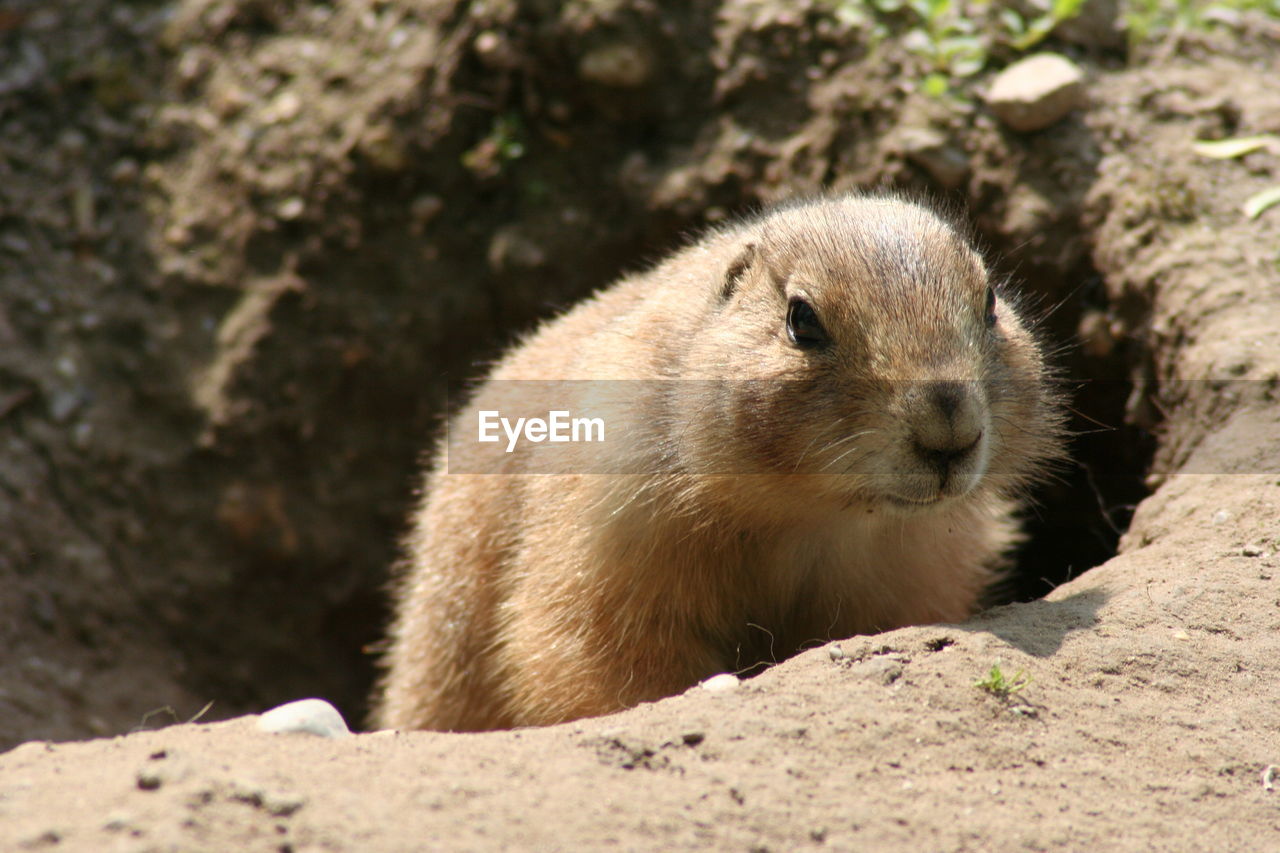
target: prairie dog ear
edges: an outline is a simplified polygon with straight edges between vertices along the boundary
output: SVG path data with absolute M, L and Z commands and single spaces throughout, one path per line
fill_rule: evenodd
M 752 242 L 746 244 L 728 267 L 725 273 L 720 292 L 720 299 L 725 302 L 733 295 L 742 277 L 757 260 L 758 252 L 756 243 Z

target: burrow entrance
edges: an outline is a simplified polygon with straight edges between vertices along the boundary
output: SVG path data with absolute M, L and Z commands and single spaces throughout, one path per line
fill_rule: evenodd
M 1144 482 L 1155 452 L 1159 414 L 1135 393 L 1137 378 L 1149 375 L 1150 354 L 1144 340 L 1118 330 L 1145 328 L 1149 305 L 1112 305 L 1101 276 L 1085 258 L 1066 270 L 1038 264 L 1034 257 L 1020 257 L 1017 247 L 1002 247 L 997 236 L 990 241 L 1002 266 L 1016 270 L 1014 284 L 1039 302 L 1031 312 L 1041 317 L 1041 330 L 1053 365 L 1057 368 L 1069 410 L 1068 460 L 1035 490 L 1023 517 L 1025 540 L 1016 551 L 1012 573 L 991 591 L 989 602 L 995 604 L 1034 600 L 1114 556 L 1139 502 L 1151 492 Z
M 423 328 L 410 322 L 398 325 L 379 342 L 385 356 L 377 371 L 366 371 L 355 397 L 349 386 L 317 395 L 318 423 L 342 427 L 324 435 L 326 451 L 313 458 L 336 459 L 353 452 L 362 464 L 320 468 L 319 480 L 300 478 L 290 486 L 299 506 L 323 486 L 340 495 L 381 496 L 376 525 L 322 511 L 298 515 L 296 534 L 305 542 L 328 543 L 326 536 L 339 521 L 344 530 L 339 543 L 361 542 L 361 550 L 321 548 L 334 565 L 316 565 L 305 559 L 280 560 L 269 550 L 255 563 L 241 555 L 242 569 L 215 602 L 207 596 L 191 603 L 202 631 L 185 630 L 174 637 L 188 658 L 187 685 L 233 709 L 252 709 L 308 694 L 331 698 L 353 724 L 364 720 L 375 673 L 375 655 L 387 618 L 387 597 L 382 585 L 411 504 L 419 457 L 436 437 L 405 401 L 421 401 L 432 383 L 476 373 L 475 352 L 447 353 L 447 340 L 433 349 L 422 348 Z M 1024 518 L 1025 542 L 1014 556 L 1012 572 L 987 596 L 990 605 L 1033 600 L 1111 557 L 1136 505 L 1148 493 L 1143 481 L 1153 454 L 1155 421 L 1129 422 L 1134 377 L 1145 375 L 1149 355 L 1139 336 L 1112 335 L 1108 329 L 1144 329 L 1147 305 L 1112 305 L 1103 282 L 1083 251 L 1069 268 L 1057 267 L 992 229 L 978 238 L 1018 289 L 1030 294 L 1067 393 L 1071 408 L 1069 461 L 1036 491 Z M 618 274 L 679 245 L 693 223 L 672 214 L 647 216 L 633 221 L 624 238 L 594 249 L 576 272 L 582 288 L 608 285 Z M 260 359 L 259 370 L 290 362 L 295 347 L 311 347 L 354 317 L 357 323 L 371 315 L 348 283 L 370 278 L 361 272 L 344 277 L 315 274 L 316 291 L 336 308 L 319 318 L 285 305 L 275 319 L 280 327 L 296 331 L 281 338 L 276 359 Z M 238 455 L 257 459 L 264 472 L 309 471 L 297 458 L 299 443 L 288 435 L 276 441 L 260 441 Z M 534 275 L 515 270 L 494 289 L 508 302 L 519 299 L 515 279 L 529 292 L 552 293 L 553 266 Z M 528 327 L 527 315 L 520 320 L 492 317 L 483 338 L 487 356 L 518 326 Z M 379 257 L 400 257 L 414 242 L 408 232 L 381 245 Z M 459 275 L 485 277 L 483 261 L 459 250 Z M 739 194 L 727 189 L 723 209 L 731 214 L 747 212 Z M 316 601 L 297 602 L 295 589 L 318 589 Z M 378 233 L 396 235 L 394 222 Z M 314 371 L 322 390 L 326 372 Z M 532 311 L 529 296 L 519 307 Z

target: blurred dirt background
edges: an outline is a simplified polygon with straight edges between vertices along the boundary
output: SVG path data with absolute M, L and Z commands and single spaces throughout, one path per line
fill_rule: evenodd
M 1280 208 L 1248 220 L 1240 202 L 1279 180 L 1280 150 L 1220 161 L 1196 156 L 1193 141 L 1280 131 L 1280 28 L 1262 3 L 1222 4 L 1182 18 L 1147 2 L 1148 38 L 1109 0 L 1093 0 L 1036 46 L 1069 55 L 1085 72 L 1085 103 L 1044 131 L 1011 132 L 982 99 L 996 73 L 1024 54 L 1002 8 L 1044 16 L 1035 3 L 974 5 L 981 63 L 964 69 L 940 54 L 949 30 L 922 27 L 918 4 L 749 0 L 686 3 L 225 0 L 11 0 L 0 14 L 0 746 L 111 735 L 192 719 L 225 719 L 306 695 L 325 696 L 359 724 L 386 609 L 381 586 L 450 381 L 468 378 L 531 322 L 664 253 L 700 228 L 773 200 L 828 188 L 892 186 L 968 210 L 980 240 L 1039 305 L 1076 399 L 1076 464 L 1040 494 L 1016 574 L 993 598 L 1010 604 L 963 628 L 916 629 L 848 644 L 843 664 L 819 650 L 773 670 L 713 713 L 698 695 L 561 730 L 478 737 L 425 736 L 270 746 L 241 724 L 190 726 L 79 746 L 30 745 L 0 758 L 0 818 L 16 844 L 129 849 L 398 849 L 418 842 L 772 848 L 879 843 L 956 849 L 1139 848 L 1226 849 L 1280 829 L 1280 792 L 1266 792 L 1260 774 L 1280 757 L 1280 512 Z M 337 762 L 343 771 L 276 778 L 305 805 L 273 813 L 261 788 L 217 775 L 238 762 L 268 776 L 283 762 Z M 996 658 L 1034 674 L 1023 706 L 971 686 Z M 131 774 L 149 755 L 174 749 L 193 758 L 177 784 L 141 792 Z M 429 781 L 449 766 L 447 795 Z

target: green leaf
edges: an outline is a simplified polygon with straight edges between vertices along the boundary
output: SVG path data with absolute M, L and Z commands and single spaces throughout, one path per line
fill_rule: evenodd
M 1072 18 L 1079 14 L 1084 4 L 1085 0 L 1053 0 L 1050 13 L 1054 20 L 1060 22 Z
M 1014 35 L 1022 34 L 1026 29 L 1026 25 L 1021 15 L 1013 9 L 1009 8 L 1002 8 L 998 13 L 999 17 L 1008 31 Z
M 951 0 L 927 0 L 926 6 L 927 12 L 927 20 L 934 21 L 944 15 L 949 11 L 951 4 Z
M 1011 46 L 1017 51 L 1026 51 L 1040 42 L 1049 35 L 1056 23 L 1052 20 L 1044 17 L 1040 17 L 1033 20 L 1025 32 L 1011 42 Z
M 938 45 L 938 49 L 950 72 L 959 77 L 967 77 L 977 73 L 985 66 L 987 58 L 985 45 L 977 38 L 965 36 L 944 39 Z
M 1231 138 L 1220 140 L 1198 140 L 1192 144 L 1193 151 L 1199 155 L 1216 159 L 1234 159 L 1263 148 L 1268 148 L 1280 144 L 1280 136 L 1273 134 L 1264 134 L 1248 137 Z
M 922 83 L 922 89 L 926 95 L 937 98 L 944 96 L 948 90 L 948 83 L 947 78 L 944 74 L 938 73 L 931 73 L 925 77 Z
M 1261 191 L 1250 196 L 1242 205 L 1243 212 L 1251 219 L 1257 218 L 1270 207 L 1280 203 L 1280 184 Z

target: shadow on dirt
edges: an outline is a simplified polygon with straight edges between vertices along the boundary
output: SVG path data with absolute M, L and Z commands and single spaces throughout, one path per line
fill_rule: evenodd
M 1030 655 L 1046 659 L 1056 653 L 1070 633 L 1093 628 L 1097 623 L 1097 612 L 1107 603 L 1108 595 L 1100 589 L 1088 589 L 1054 601 L 1041 600 L 997 607 L 980 614 L 957 628 L 968 633 L 990 633 Z

